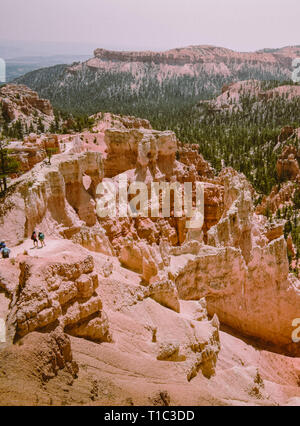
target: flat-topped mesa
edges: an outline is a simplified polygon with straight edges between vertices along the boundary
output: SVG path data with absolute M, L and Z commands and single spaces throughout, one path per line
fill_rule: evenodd
M 189 55 L 181 53 L 179 55 L 176 51 L 162 52 L 155 52 L 147 51 L 135 52 L 131 52 L 111 51 L 103 49 L 97 49 L 93 52 L 95 57 L 101 60 L 113 61 L 126 62 L 132 62 L 153 63 L 158 64 L 179 65 L 183 65 L 191 63 L 199 62 L 203 62 L 200 58 L 196 60 L 193 55 Z
M 257 52 L 248 52 L 242 53 L 220 47 L 204 45 L 198 46 L 191 46 L 183 48 L 178 48 L 162 52 L 144 51 L 114 51 L 98 48 L 94 51 L 95 58 L 105 61 L 132 62 L 152 63 L 157 64 L 180 65 L 214 62 L 235 62 L 237 61 L 273 63 L 277 60 L 283 63 L 291 62 L 290 56 L 297 57 L 300 51 L 298 48 L 279 49 L 278 51 L 270 52 L 261 51 Z

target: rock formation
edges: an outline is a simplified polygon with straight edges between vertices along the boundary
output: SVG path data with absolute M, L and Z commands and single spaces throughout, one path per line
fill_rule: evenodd
M 12 249 L 12 259 L 0 259 L 0 315 L 6 319 L 6 342 L 0 343 L 0 361 L 18 380 L 16 385 L 0 374 L 0 391 L 14 390 L 15 401 L 50 405 L 51 401 L 56 404 L 203 404 L 231 405 L 239 402 L 269 405 L 296 403 L 291 397 L 300 397 L 298 382 L 300 369 L 299 359 L 292 360 L 287 355 L 299 356 L 299 344 L 292 341 L 293 322 L 299 315 L 300 282 L 289 270 L 286 241 L 283 236 L 283 221 L 271 222 L 254 208 L 255 191 L 244 176 L 230 168 L 225 169 L 217 176 L 195 147 L 182 147 L 172 132 L 154 131 L 144 120 L 106 117 L 95 124 L 105 135 L 93 151 L 55 155 L 50 166 L 35 165 L 32 170 L 14 180 L 0 206 L 0 235 Z M 178 183 L 180 188 L 185 182 L 202 182 L 204 189 L 204 224 L 202 229 L 186 230 L 186 217 L 99 217 L 96 212 L 98 183 L 108 182 L 115 187 L 121 176 L 126 176 L 128 185 L 133 182 L 144 183 L 148 190 L 153 182 Z M 28 238 L 34 229 L 46 233 L 46 248 L 33 249 Z M 27 380 L 25 390 L 42 388 L 37 402 L 23 392 L 20 384 Z M 234 335 L 253 340 L 260 350 L 256 350 Z M 13 360 L 24 364 L 24 372 L 13 366 Z M 222 330 L 230 327 L 232 335 Z M 171 214 L 174 209 L 174 199 L 171 203 Z M 287 372 L 279 370 L 283 364 Z
M 50 149 L 52 155 L 61 153 L 61 146 L 57 135 L 51 135 L 49 134 L 41 136 L 37 136 L 37 135 L 33 133 L 26 137 L 25 136 L 23 141 L 13 141 L 9 143 L 8 147 L 10 150 L 12 156 L 16 159 L 19 164 L 18 174 L 24 173 L 30 170 L 38 163 L 42 161 L 47 158 L 47 153 Z
M 104 163 L 104 172 L 106 177 L 113 177 L 126 171 L 131 169 L 135 169 L 138 163 L 142 169 L 142 167 L 153 163 L 153 167 L 158 166 L 166 167 L 167 164 L 173 165 L 174 163 L 177 144 L 176 138 L 174 132 L 161 132 L 143 129 L 133 129 L 125 130 L 108 129 L 105 134 L 105 141 L 107 148 L 107 157 Z
M 298 344 L 292 342 L 291 335 L 293 330 L 292 322 L 297 316 L 299 301 L 299 281 L 293 275 L 289 275 L 289 269 L 286 244 L 282 234 L 282 225 L 271 231 L 266 219 L 253 213 L 251 194 L 247 189 L 247 184 L 243 178 L 231 179 L 227 191 L 238 189 L 238 195 L 217 225 L 213 226 L 208 232 L 207 246 L 200 249 L 198 254 L 185 259 L 180 267 L 176 267 L 177 260 L 170 262 L 174 269 L 171 273 L 179 293 L 179 298 L 192 299 L 206 297 L 208 310 L 211 315 L 216 313 L 222 322 L 243 333 L 267 341 L 280 348 L 295 354 L 299 354 Z M 225 199 L 227 197 L 225 185 Z
M 272 52 L 261 51 L 250 53 L 240 53 L 224 48 L 204 45 L 202 46 L 194 46 L 178 49 L 174 49 L 164 52 L 125 52 L 111 51 L 99 48 L 94 51 L 94 57 L 100 61 L 136 62 L 172 65 L 203 64 L 216 63 L 220 63 L 224 62 L 228 64 L 234 63 L 237 60 L 244 63 L 254 64 L 261 63 L 272 63 L 277 60 L 278 61 L 289 58 L 289 56 L 295 57 L 299 51 L 299 48 L 287 48 Z M 97 62 L 90 60 L 90 66 L 96 66 Z
M 284 146 L 284 148 L 282 153 L 277 162 L 276 168 L 279 179 L 284 180 L 284 179 L 292 181 L 296 181 L 300 182 L 300 165 L 299 167 L 300 159 L 300 151 L 296 147 L 291 145 Z
M 54 235 L 67 232 L 70 237 L 80 231 L 81 225 L 93 226 L 97 223 L 94 199 L 96 188 L 103 175 L 101 155 L 97 153 L 89 152 L 82 154 L 72 154 L 68 156 L 55 156 L 50 167 L 43 167 L 39 164 L 30 172 L 19 178 L 16 182 L 16 189 L 11 197 L 6 198 L 2 204 L 2 212 L 0 225 L 1 233 L 6 235 L 7 242 L 14 245 L 30 235 L 34 229 L 38 225 Z M 83 183 L 83 176 L 89 176 L 91 180 L 90 187 L 86 190 Z
M 276 168 L 277 176 L 281 184 L 273 187 L 269 195 L 263 197 L 261 203 L 257 206 L 256 210 L 258 214 L 265 214 L 267 209 L 274 215 L 278 209 L 281 209 L 286 206 L 293 206 L 295 192 L 298 187 L 299 190 L 300 178 L 300 148 L 299 150 L 300 133 L 299 129 L 295 129 L 291 127 L 286 127 L 282 129 L 278 139 L 278 146 L 282 149 L 276 164 Z
M 300 88 L 296 85 L 283 85 L 273 89 L 265 90 L 262 81 L 253 79 L 251 80 L 246 80 L 224 85 L 222 89 L 222 93 L 215 99 L 211 101 L 206 101 L 200 102 L 198 106 L 204 105 L 209 105 L 212 112 L 232 111 L 243 110 L 243 104 L 242 106 L 243 97 L 248 96 L 255 100 L 255 104 L 258 105 L 262 102 L 267 102 L 276 98 L 282 98 L 290 100 L 300 96 Z M 287 127 L 281 131 L 280 141 L 285 140 L 294 133 L 292 128 Z
M 72 108 L 74 112 L 79 110 L 84 113 L 102 109 L 104 102 L 109 110 L 117 109 L 121 99 L 125 110 L 128 106 L 137 112 L 135 97 L 136 95 L 147 111 L 156 114 L 158 105 L 166 105 L 168 94 L 171 87 L 173 95 L 180 104 L 182 95 L 187 100 L 191 93 L 197 93 L 202 100 L 221 91 L 223 85 L 236 81 L 254 78 L 258 80 L 265 80 L 267 75 L 270 80 L 286 81 L 291 78 L 293 59 L 300 57 L 300 48 L 296 46 L 279 49 L 250 52 L 237 52 L 229 49 L 213 46 L 201 45 L 174 49 L 164 52 L 121 52 L 96 49 L 92 58 L 82 63 L 75 63 L 71 65 L 60 65 L 55 68 L 45 68 L 36 72 L 29 73 L 17 79 L 18 83 L 27 85 L 62 109 L 68 109 Z M 276 96 L 276 91 L 266 92 L 262 90 L 262 98 Z M 145 94 L 152 92 L 151 103 Z M 47 84 L 51 77 L 51 87 Z M 288 93 L 289 85 L 284 90 Z M 81 99 L 80 105 L 78 101 L 78 95 Z M 104 75 L 108 77 L 104 79 L 100 77 Z M 93 97 L 88 96 L 93 91 Z
M 39 98 L 38 94 L 24 85 L 14 84 L 7 84 L 0 88 L 0 103 L 2 110 L 2 112 L 9 121 L 10 123 L 20 119 L 25 124 L 31 124 L 33 115 L 37 120 L 41 118 L 41 122 L 45 125 L 46 129 L 54 119 L 53 109 L 49 100 Z
M 6 373 L 0 374 L 0 383 L 1 405 L 14 405 L 17 401 L 22 405 L 44 404 L 51 405 L 51 399 L 41 392 L 41 388 L 44 389 L 48 382 L 55 379 L 62 371 L 70 384 L 77 378 L 78 368 L 77 364 L 73 359 L 70 340 L 65 334 L 58 330 L 45 334 L 34 332 L 26 336 L 21 340 L 19 345 L 10 346 L 0 351 L 1 370 Z
M 68 255 L 68 262 L 62 263 L 60 258 L 53 258 L 49 261 L 42 259 L 18 258 L 20 273 L 19 280 L 12 295 L 11 311 L 7 320 L 8 336 L 11 341 L 37 330 L 59 328 L 72 335 L 98 341 L 112 341 L 106 315 L 103 311 L 101 299 L 97 296 L 96 291 L 99 284 L 98 276 L 94 271 L 94 262 L 91 256 L 81 259 L 77 257 L 72 258 Z
M 190 167 L 196 167 L 196 170 L 199 176 L 205 178 L 205 177 L 210 178 L 214 178 L 214 171 L 211 167 L 209 163 L 205 161 L 203 157 L 199 151 L 199 145 L 195 144 L 190 144 L 188 145 L 182 145 L 182 146 L 178 153 L 180 162 Z

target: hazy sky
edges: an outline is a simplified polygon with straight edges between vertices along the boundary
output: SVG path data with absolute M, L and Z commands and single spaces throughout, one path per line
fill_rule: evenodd
M 190 45 L 207 44 L 222 46 L 242 51 L 256 50 L 265 47 L 281 47 L 287 45 L 300 45 L 300 0 L 295 0 L 0 0 L 0 40 L 76 42 L 85 42 L 97 47 L 127 49 L 152 49 L 157 50 Z

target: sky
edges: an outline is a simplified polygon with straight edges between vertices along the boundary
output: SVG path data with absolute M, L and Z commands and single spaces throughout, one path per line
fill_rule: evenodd
M 165 50 L 171 48 L 205 44 L 221 46 L 240 51 L 252 51 L 267 47 L 272 48 L 290 45 L 300 45 L 300 0 L 295 0 L 0 0 L 0 43 L 12 40 L 34 43 L 48 42 L 48 46 L 59 43 L 62 50 L 67 49 L 68 44 L 76 45 L 79 53 L 86 53 L 98 47 L 122 50 Z

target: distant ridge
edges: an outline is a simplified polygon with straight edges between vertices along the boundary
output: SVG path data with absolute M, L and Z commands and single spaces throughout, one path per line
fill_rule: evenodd
M 291 79 L 293 58 L 300 57 L 300 46 L 275 49 L 265 49 L 255 52 L 238 52 L 222 47 L 202 45 L 171 49 L 163 52 L 141 51 L 121 51 L 96 48 L 93 57 L 83 62 L 77 62 L 70 65 L 59 65 L 30 72 L 14 81 L 28 86 L 39 93 L 42 98 L 49 99 L 54 107 L 76 113 L 84 113 L 91 114 L 104 111 L 120 114 L 142 116 L 148 117 L 173 107 L 178 109 L 218 95 L 225 84 L 253 79 L 286 81 Z

